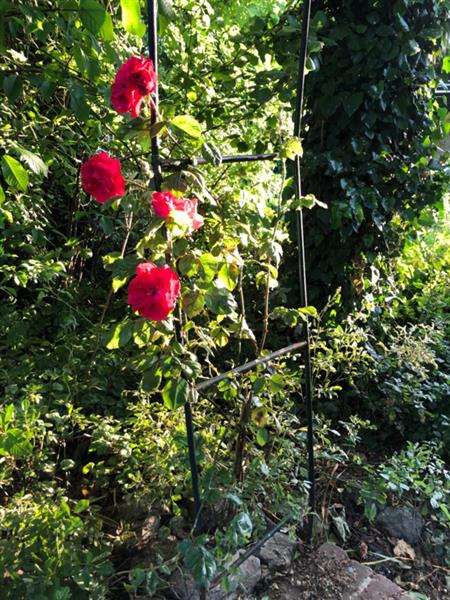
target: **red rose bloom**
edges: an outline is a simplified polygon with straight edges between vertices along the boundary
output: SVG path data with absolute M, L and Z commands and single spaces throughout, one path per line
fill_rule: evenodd
M 124 114 L 130 111 L 133 118 L 139 116 L 144 96 L 151 94 L 156 90 L 157 77 L 153 67 L 153 63 L 150 59 L 131 57 L 122 65 L 116 75 L 112 88 L 111 102 L 113 106 L 119 113 Z
M 125 87 L 115 82 L 112 86 L 111 102 L 115 110 L 122 115 L 131 112 L 132 119 L 138 117 L 140 113 L 143 101 L 143 97 L 135 90 Z
M 175 211 L 184 212 L 190 222 L 189 230 L 194 231 L 200 228 L 204 223 L 203 216 L 197 213 L 198 201 L 195 199 L 190 199 L 177 197 L 170 192 L 154 192 L 152 196 L 152 205 L 155 215 L 166 220 L 166 221 L 170 220 Z
M 149 262 L 147 263 L 141 263 L 136 270 L 136 275 L 128 287 L 128 302 L 135 311 L 145 318 L 156 321 L 164 320 L 175 306 L 180 287 L 179 279 L 177 275 L 167 264 L 160 268 L 153 263 Z
M 121 172 L 121 165 L 119 160 L 111 158 L 105 151 L 88 159 L 81 167 L 81 179 L 83 188 L 85 192 L 93 196 L 97 202 L 102 203 L 114 197 L 121 197 L 125 195 L 125 182 Z

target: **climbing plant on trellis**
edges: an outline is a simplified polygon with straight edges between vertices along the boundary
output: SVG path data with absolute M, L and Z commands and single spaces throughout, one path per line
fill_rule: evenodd
M 205 225 L 196 200 L 186 198 L 177 183 L 182 180 L 183 170 L 192 165 L 253 162 L 279 160 L 277 153 L 221 156 L 215 148 L 209 148 L 209 158 L 190 157 L 174 160 L 161 159 L 159 137 L 167 128 L 159 113 L 158 74 L 158 0 L 147 0 L 149 58 L 131 57 L 120 68 L 113 83 L 111 100 L 114 108 L 121 114 L 130 113 L 133 118 L 139 117 L 141 111 L 146 105 L 150 113 L 150 126 L 147 132 L 151 137 L 151 160 L 153 179 L 152 210 L 157 219 L 150 232 L 159 236 L 144 240 L 137 249 L 140 257 L 144 260 L 150 244 L 154 244 L 155 262 L 141 262 L 128 288 L 128 304 L 145 320 L 162 322 L 173 312 L 178 315 L 173 336 L 176 352 L 182 356 L 186 336 L 181 327 L 182 315 L 178 297 L 185 283 L 179 277 L 174 249 L 181 239 L 194 238 L 197 231 Z M 198 395 L 231 376 L 237 376 L 290 353 L 301 352 L 304 362 L 303 393 L 298 393 L 299 403 L 306 399 L 309 500 L 310 514 L 305 536 L 310 541 L 313 514 L 315 505 L 313 433 L 313 398 L 310 356 L 309 323 L 306 316 L 301 340 L 268 354 L 262 354 L 263 342 L 259 349 L 259 356 L 254 360 L 207 380 L 197 381 L 195 376 L 169 381 L 163 392 L 164 401 L 171 408 L 184 408 L 193 498 L 197 522 L 202 509 L 202 495 L 199 480 L 194 431 L 193 412 Z M 301 128 L 305 69 L 311 8 L 311 0 L 305 0 L 303 11 L 302 33 L 300 42 L 296 105 L 293 136 L 285 145 L 283 158 L 292 160 L 297 205 L 296 224 L 298 247 L 298 271 L 301 309 L 306 309 L 308 304 L 306 281 L 301 179 Z M 124 196 L 126 184 L 121 172 L 120 161 L 101 151 L 84 163 L 81 172 L 84 189 L 101 203 Z M 251 406 L 251 396 L 242 400 L 241 416 L 235 442 L 236 448 L 235 476 L 239 478 L 243 450 Z M 196 138 L 201 132 L 200 125 L 191 116 L 183 115 L 172 119 L 171 124 Z M 293 515 L 288 515 L 253 546 L 232 566 L 237 566 L 291 519 Z M 232 302 L 229 290 L 217 289 L 215 302 Z M 184 358 L 189 364 L 189 351 Z

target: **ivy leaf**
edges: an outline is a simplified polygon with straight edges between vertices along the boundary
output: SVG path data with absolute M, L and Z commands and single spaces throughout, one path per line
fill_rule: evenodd
M 34 153 L 24 148 L 18 144 L 14 143 L 13 142 L 12 146 L 21 156 L 26 163 L 33 172 L 39 175 L 43 175 L 45 178 L 48 174 L 48 167 L 40 157 Z
M 2 157 L 2 171 L 5 179 L 9 186 L 16 188 L 24 192 L 27 190 L 28 184 L 28 176 L 27 172 L 17 160 L 7 154 Z
M 167 408 L 171 410 L 175 410 L 180 407 L 184 405 L 188 399 L 189 395 L 189 387 L 187 382 L 183 379 L 178 379 L 176 380 L 171 380 L 167 383 L 162 392 L 163 401 Z
M 158 587 L 160 580 L 157 572 L 153 570 L 149 571 L 148 571 L 146 576 L 145 583 L 146 590 L 149 595 L 154 595 Z
M 146 28 L 145 24 L 141 20 L 141 13 L 139 0 L 121 0 L 122 22 L 125 30 L 129 33 L 137 36 L 140 38 L 144 35 Z
M 209 584 L 215 576 L 217 569 L 216 561 L 212 553 L 203 546 L 199 545 L 195 545 L 189 540 L 185 540 L 177 546 L 184 556 L 184 564 L 189 569 L 193 576 L 196 583 L 203 588 L 207 588 Z
M 201 136 L 202 131 L 200 123 L 193 117 L 189 115 L 180 115 L 173 118 L 170 123 L 174 127 L 179 130 L 183 133 L 192 138 L 199 139 Z
M 362 92 L 358 92 L 353 94 L 349 94 L 343 103 L 344 109 L 348 116 L 351 117 L 360 106 L 362 103 L 364 98 L 364 94 Z

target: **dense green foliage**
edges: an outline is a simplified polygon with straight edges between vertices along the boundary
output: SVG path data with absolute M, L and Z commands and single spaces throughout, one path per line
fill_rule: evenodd
M 436 102 L 434 92 L 440 80 L 448 71 L 448 63 L 443 63 L 444 45 L 449 33 L 449 6 L 447 2 L 399 0 L 395 2 L 373 1 L 338 2 L 323 0 L 314 4 L 314 30 L 306 89 L 304 189 L 329 205 L 329 210 L 314 214 L 306 219 L 311 292 L 321 299 L 338 285 L 344 285 L 345 295 L 349 294 L 356 264 L 361 268 L 370 267 L 377 253 L 395 245 L 391 224 L 393 216 L 398 214 L 410 221 L 427 205 L 440 200 L 445 180 L 440 175 L 441 166 L 433 158 L 435 143 L 450 132 L 447 110 Z M 273 87 L 284 95 L 295 74 L 295 57 L 298 26 L 293 13 L 287 13 L 281 24 L 269 37 L 282 74 L 291 73 L 287 84 L 284 77 Z
M 302 368 L 300 358 L 284 358 L 242 377 L 225 379 L 206 396 L 192 396 L 192 383 L 297 339 L 306 313 L 313 319 L 315 385 L 324 413 L 349 439 L 338 446 L 326 418 L 318 420 L 319 476 L 325 476 L 331 463 L 347 460 L 346 450 L 356 448 L 367 424 L 353 413 L 371 421 L 378 439 L 400 452 L 382 468 L 393 482 L 416 451 L 420 465 L 411 469 L 411 488 L 421 476 L 431 437 L 442 456 L 449 436 L 448 377 L 443 367 L 448 358 L 448 235 L 444 227 L 443 191 L 448 177 L 434 157 L 436 140 L 449 132 L 450 122 L 431 94 L 447 64 L 441 54 L 449 17 L 448 1 L 400 0 L 395 3 L 315 2 L 308 64 L 304 171 L 306 196 L 309 273 L 316 299 L 342 285 L 343 301 L 337 291 L 316 320 L 315 308 L 298 309 L 291 212 L 295 208 L 288 159 L 301 150 L 291 137 L 301 2 L 284 0 L 241 2 L 160 1 L 160 135 L 163 158 L 205 157 L 209 164 L 166 173 L 165 186 L 198 197 L 206 226 L 188 239 L 173 228 L 171 251 L 182 280 L 182 303 L 175 316 L 156 325 L 135 317 L 126 303 L 126 285 L 140 260 L 164 261 L 168 240 L 148 207 L 153 183 L 149 160 L 151 130 L 148 112 L 133 121 L 110 108 L 110 86 L 117 68 L 127 57 L 146 52 L 145 17 L 137 1 L 0 0 L 0 87 L 3 91 L 0 127 L 0 350 L 0 597 L 7 599 L 118 598 L 163 589 L 178 564 L 184 563 L 205 586 L 234 551 L 265 530 L 268 517 L 306 514 L 305 421 L 301 397 Z M 121 159 L 129 193 L 119 204 L 97 205 L 80 187 L 80 164 L 101 148 Z M 190 536 L 192 504 L 182 405 L 192 397 L 204 508 L 203 536 Z M 280 160 L 254 165 L 222 165 L 221 154 L 276 151 Z M 162 526 L 150 556 L 141 553 L 140 526 L 149 515 L 160 515 Z M 372 472 L 359 492 L 369 517 L 371 493 L 384 503 L 396 487 L 376 488 L 377 472 Z M 449 494 L 448 483 L 433 487 L 429 479 L 424 497 L 435 510 Z M 373 448 L 373 428 L 363 438 Z M 430 221 L 425 225 L 412 218 L 419 213 Z M 407 439 L 419 443 L 402 452 Z M 357 305 L 351 310 L 349 283 Z M 435 467 L 447 477 L 442 461 Z

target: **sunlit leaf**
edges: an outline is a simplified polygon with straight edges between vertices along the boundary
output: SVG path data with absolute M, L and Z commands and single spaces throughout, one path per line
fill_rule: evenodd
M 139 37 L 144 35 L 146 28 L 145 24 L 141 20 L 141 12 L 139 0 L 122 0 L 120 1 L 122 13 L 122 23 L 126 31 Z
M 28 184 L 28 173 L 21 164 L 17 160 L 10 156 L 5 154 L 2 158 L 2 171 L 5 179 L 9 186 L 16 188 L 24 192 L 27 190 Z

